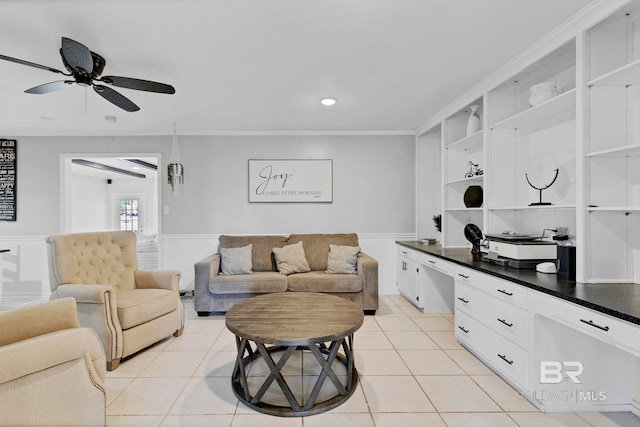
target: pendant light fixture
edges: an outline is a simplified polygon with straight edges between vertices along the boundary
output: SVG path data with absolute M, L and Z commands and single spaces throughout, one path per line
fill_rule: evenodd
M 179 190 L 179 184 L 184 184 L 184 168 L 180 161 L 180 156 L 177 137 L 176 130 L 176 122 L 173 122 L 173 135 L 170 162 L 167 167 L 168 177 L 168 182 L 171 186 L 175 198 L 176 197 L 180 197 Z

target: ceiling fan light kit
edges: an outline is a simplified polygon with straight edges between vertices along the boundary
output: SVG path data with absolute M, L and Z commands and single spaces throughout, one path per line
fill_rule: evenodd
M 138 106 L 126 97 L 110 87 L 99 83 L 130 89 L 156 93 L 175 94 L 175 89 L 170 85 L 152 81 L 120 76 L 101 76 L 107 61 L 100 55 L 89 50 L 85 45 L 66 37 L 62 37 L 60 53 L 64 65 L 68 73 L 59 70 L 54 68 L 0 54 L 0 59 L 64 75 L 73 79 L 61 80 L 42 84 L 24 91 L 30 94 L 44 94 L 59 90 L 71 85 L 76 84 L 82 87 L 92 87 L 97 94 L 118 107 L 126 111 L 131 112 L 141 110 Z

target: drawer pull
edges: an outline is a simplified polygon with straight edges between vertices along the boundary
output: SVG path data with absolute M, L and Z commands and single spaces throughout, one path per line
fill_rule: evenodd
M 465 300 L 464 298 L 460 297 L 458 297 L 458 301 L 459 300 L 464 303 L 467 304 L 469 303 L 469 300 Z
M 514 363 L 512 359 L 511 361 L 506 358 L 506 356 L 499 354 L 497 355 L 504 361 L 510 365 L 512 365 Z
M 468 330 L 461 326 L 459 326 L 457 327 L 465 333 L 469 333 L 469 330 Z
M 431 264 L 436 264 L 436 261 L 430 260 L 427 261 Z
M 503 324 L 509 327 L 512 327 L 513 325 L 513 323 L 509 323 L 505 320 L 498 318 L 497 320 Z
M 581 319 L 579 320 L 584 323 L 599 329 L 605 331 L 609 331 L 609 327 L 607 326 L 601 326 L 595 323 L 591 320 L 587 320 Z
M 507 290 L 497 289 L 497 291 L 502 293 L 508 296 L 513 296 L 513 293 L 509 292 L 505 291 Z
M 458 277 L 459 276 L 465 279 L 467 279 L 470 277 L 467 275 L 463 275 L 465 274 L 458 273 Z

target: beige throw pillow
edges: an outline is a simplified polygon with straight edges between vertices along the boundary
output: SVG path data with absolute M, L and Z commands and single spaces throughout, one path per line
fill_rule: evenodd
M 336 274 L 357 274 L 357 256 L 360 251 L 360 247 L 346 246 L 339 246 L 331 244 L 329 246 L 330 250 L 328 255 L 327 268 L 326 272 Z
M 246 245 L 248 246 L 237 248 L 220 248 L 221 260 L 221 273 L 227 275 L 248 274 L 252 273 L 252 244 Z
M 301 273 L 310 271 L 310 268 L 304 252 L 303 244 L 301 241 L 291 245 L 287 245 L 281 248 L 273 248 L 273 251 L 277 266 L 278 272 L 284 275 L 289 275 L 295 273 Z

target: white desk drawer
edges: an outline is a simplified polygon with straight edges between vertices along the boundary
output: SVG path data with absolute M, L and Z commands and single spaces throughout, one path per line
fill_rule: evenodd
M 449 262 L 440 258 L 423 253 L 416 253 L 416 261 L 428 267 L 442 272 L 446 274 L 451 274 L 452 270 L 454 270 L 454 266 Z
M 455 335 L 459 341 L 481 353 L 482 344 L 486 339 L 486 329 L 481 324 L 471 317 L 462 312 L 457 311 L 455 315 Z
M 416 251 L 406 248 L 402 246 L 398 246 L 397 249 L 397 254 L 398 256 L 406 258 L 410 260 L 414 260 L 416 255 Z
M 527 291 L 525 287 L 516 284 L 508 280 L 502 279 L 471 269 L 465 267 L 457 266 L 454 278 L 459 281 L 482 291 L 501 300 L 518 306 L 524 309 L 527 309 Z
M 528 388 L 528 361 L 527 352 L 507 339 L 494 333 L 489 333 L 483 349 L 483 354 L 489 363 L 524 389 Z
M 526 389 L 528 382 L 528 364 L 527 353 L 522 349 L 513 343 L 497 334 L 481 323 L 477 321 L 463 312 L 456 312 L 455 321 L 456 328 L 455 334 L 459 341 L 472 350 L 493 370 L 507 377 L 513 382 Z
M 640 326 L 607 315 L 562 299 L 539 293 L 533 296 L 535 307 L 535 312 L 550 318 L 606 343 L 640 357 Z
M 501 301 L 483 292 L 457 281 L 455 289 L 456 315 L 459 309 L 465 312 L 499 334 L 512 341 L 523 348 L 527 348 L 528 344 L 528 321 L 527 312 L 514 305 Z

